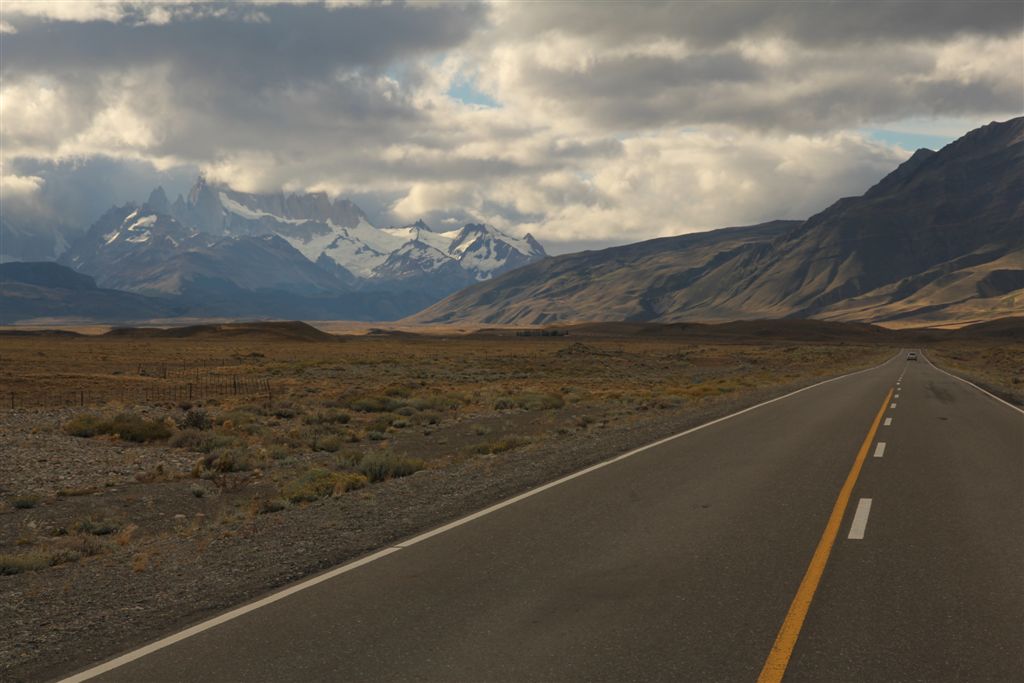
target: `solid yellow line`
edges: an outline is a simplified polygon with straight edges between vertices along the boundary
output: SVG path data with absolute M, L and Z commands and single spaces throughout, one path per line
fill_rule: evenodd
M 856 482 L 887 406 L 893 393 L 890 389 L 867 434 L 844 484 L 840 491 L 827 524 L 808 567 L 758 678 L 758 683 L 778 683 L 782 680 L 808 611 L 828 560 Z

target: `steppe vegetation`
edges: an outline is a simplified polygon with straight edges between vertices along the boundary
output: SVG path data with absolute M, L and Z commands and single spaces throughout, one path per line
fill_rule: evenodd
M 836 371 L 884 352 L 863 346 L 791 344 L 697 344 L 655 339 L 552 339 L 478 335 L 446 338 L 402 336 L 345 337 L 325 343 L 95 338 L 5 338 L 1 370 L 5 386 L 30 387 L 38 393 L 66 391 L 69 387 L 107 385 L 116 397 L 118 383 L 145 383 L 158 389 L 161 379 L 132 372 L 157 358 L 173 366 L 201 358 L 208 368 L 222 360 L 231 371 L 267 379 L 273 396 L 243 396 L 129 406 L 118 401 L 76 409 L 8 411 L 5 440 L 15 451 L 2 463 L 4 496 L 9 508 L 45 510 L 46 521 L 28 536 L 20 530 L 16 546 L 27 551 L 66 534 L 79 507 L 117 520 L 117 528 L 136 526 L 138 539 L 152 531 L 126 513 L 123 500 L 145 494 L 146 485 L 159 485 L 171 513 L 176 495 L 202 500 L 201 513 L 227 530 L 250 514 L 276 512 L 421 471 L 564 439 L 583 431 L 629 425 L 662 412 L 685 412 L 732 400 L 752 390 L 791 383 Z M 115 452 L 122 461 L 118 474 L 91 466 L 88 455 Z M 48 441 L 43 453 L 17 441 L 21 429 Z M 26 565 L 4 559 L 7 574 Z
M 0 640 L 0 669 L 15 677 L 67 671 L 69 661 L 95 657 L 82 643 L 91 642 L 101 651 L 105 629 L 121 629 L 115 643 L 148 638 L 171 622 L 181 623 L 503 498 L 558 475 L 794 387 L 884 360 L 894 349 L 884 345 L 750 341 L 699 342 L 654 336 L 517 337 L 512 335 L 427 336 L 383 334 L 314 341 L 239 337 L 183 339 L 119 337 L 4 337 L 0 373 L 3 386 L 46 393 L 108 386 L 115 397 L 120 383 L 159 383 L 164 379 L 136 372 L 141 363 L 225 365 L 231 372 L 269 383 L 270 393 L 142 404 L 110 403 L 55 409 L 21 409 L 0 411 L 0 585 L 7 622 L 20 624 Z M 139 604 L 146 605 L 128 621 L 109 618 Z

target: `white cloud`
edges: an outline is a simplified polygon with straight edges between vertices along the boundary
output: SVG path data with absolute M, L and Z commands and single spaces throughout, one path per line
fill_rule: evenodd
M 6 201 L 7 199 L 28 197 L 37 193 L 43 185 L 43 178 L 36 176 L 29 176 L 7 175 L 0 173 L 0 189 Z
M 124 18 L 129 3 L 121 3 L 105 1 L 73 0 L 5 0 L 3 10 L 9 18 L 24 17 L 38 18 L 55 21 L 85 22 L 96 21 L 117 22 Z
M 596 241 L 618 242 L 781 217 L 804 217 L 842 195 L 860 192 L 895 166 L 905 153 L 851 131 L 879 128 L 928 132 L 1019 114 L 1024 83 L 1022 27 L 1007 24 L 1004 4 L 944 4 L 926 17 L 914 3 L 832 3 L 825 9 L 774 3 L 609 3 L 581 8 L 570 3 L 417 4 L 360 2 L 225 4 L 155 3 L 4 3 L 4 71 L 0 98 L 7 176 L 39 179 L 65 159 L 105 157 L 133 169 L 197 169 L 244 190 L 306 189 L 366 197 L 382 208 L 380 222 L 484 220 L 563 246 Z M 501 106 L 476 107 L 448 96 L 452 86 L 468 83 Z M 86 167 L 110 173 L 109 163 Z

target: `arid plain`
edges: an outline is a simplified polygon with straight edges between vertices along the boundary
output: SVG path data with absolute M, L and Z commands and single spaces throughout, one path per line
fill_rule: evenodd
M 118 330 L 102 335 L 32 333 L 4 334 L 0 367 L 5 403 L 0 418 L 0 566 L 3 622 L 14 625 L 0 639 L 0 671 L 10 681 L 55 675 L 124 648 L 400 538 L 459 516 L 581 467 L 796 388 L 881 362 L 903 348 L 922 348 L 929 358 L 1020 404 L 1024 398 L 1024 352 L 1018 320 L 960 332 L 911 332 L 807 321 L 712 326 L 631 324 L 578 326 L 551 330 L 479 330 L 472 333 L 385 331 L 337 337 L 300 323 L 206 326 L 174 331 Z

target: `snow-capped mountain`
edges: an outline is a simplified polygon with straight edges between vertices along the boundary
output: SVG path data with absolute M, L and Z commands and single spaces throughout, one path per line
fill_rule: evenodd
M 301 304 L 309 315 L 346 316 L 351 309 L 364 319 L 374 317 L 369 301 L 380 300 L 381 320 L 410 314 L 464 287 L 544 257 L 544 249 L 530 236 L 515 238 L 491 226 L 473 223 L 449 232 L 436 232 L 421 221 L 402 227 L 376 228 L 356 204 L 340 199 L 332 201 L 323 193 L 295 194 L 248 194 L 198 180 L 185 198 L 179 195 L 172 204 L 162 188 L 156 188 L 142 205 L 129 204 L 111 209 L 61 256 L 59 262 L 95 278 L 99 286 L 164 297 L 181 297 L 207 305 L 212 297 L 225 305 L 244 298 L 257 311 L 261 301 L 272 301 L 276 311 L 289 308 L 288 297 L 305 297 Z
M 458 230 L 438 233 L 421 221 L 408 226 L 379 229 L 372 225 L 364 212 L 351 201 L 340 199 L 330 201 L 325 193 L 288 194 L 256 194 L 237 192 L 225 186 L 209 184 L 201 176 L 185 198 L 180 196 L 173 204 L 168 204 L 162 189 L 158 188 L 147 203 L 159 211 L 164 208 L 181 223 L 206 233 L 228 236 L 277 234 L 312 262 L 331 268 L 332 262 L 369 286 L 378 287 L 382 281 L 401 280 L 437 271 L 450 260 L 471 275 L 465 282 L 486 280 L 500 273 L 546 256 L 542 246 L 529 235 L 519 240 L 491 226 L 469 224 Z M 396 269 L 396 259 L 405 265 Z
M 153 211 L 148 203 L 140 207 L 127 205 L 110 209 L 59 261 L 80 272 L 95 276 L 99 286 L 146 294 L 175 295 L 212 285 L 236 287 L 250 291 L 269 289 L 305 294 L 332 293 L 345 289 L 345 284 L 338 276 L 311 263 L 285 240 L 274 234 L 227 237 L 210 234 L 183 225 L 171 216 Z

